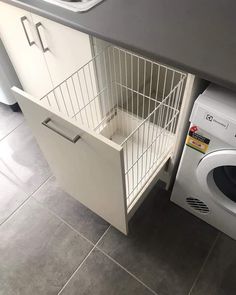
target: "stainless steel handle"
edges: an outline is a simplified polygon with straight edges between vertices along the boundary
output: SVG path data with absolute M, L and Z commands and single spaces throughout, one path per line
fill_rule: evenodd
M 34 26 L 36 26 L 36 30 L 38 35 L 41 46 L 43 50 L 43 52 L 45 52 L 49 51 L 49 48 L 48 47 L 44 47 L 44 46 L 41 36 L 39 29 L 40 26 L 44 27 L 43 26 L 41 22 L 39 22 Z
M 47 124 L 52 121 L 50 118 L 45 119 L 42 123 L 42 125 L 43 125 L 56 133 L 66 139 L 73 143 L 75 143 L 81 138 L 79 137 L 81 136 L 77 135 L 72 138 L 71 138 L 65 134 L 53 127 Z
M 30 46 L 34 45 L 36 43 L 33 41 L 31 41 L 27 32 L 27 30 L 25 26 L 25 23 L 24 22 L 28 19 L 26 18 L 28 17 L 25 16 L 21 17 L 21 22 L 26 38 L 29 45 Z

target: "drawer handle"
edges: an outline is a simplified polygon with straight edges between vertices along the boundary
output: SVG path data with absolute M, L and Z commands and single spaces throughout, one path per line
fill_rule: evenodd
M 47 124 L 52 121 L 50 118 L 45 119 L 42 123 L 42 125 L 53 131 L 59 135 L 73 143 L 76 143 L 81 137 L 78 135 L 77 135 L 72 138 L 71 138 L 65 134 L 53 127 Z
M 49 51 L 49 48 L 48 47 L 44 47 L 44 46 L 41 36 L 39 29 L 40 26 L 43 27 L 41 22 L 39 22 L 35 25 L 36 27 L 36 29 L 39 39 L 43 52 L 45 52 Z
M 25 21 L 28 20 L 26 16 L 22 16 L 24 17 L 21 17 L 20 21 L 21 19 L 21 23 L 26 37 L 26 38 L 29 45 L 30 46 L 34 45 L 36 43 L 33 41 L 31 41 L 27 32 L 26 26 L 25 25 Z

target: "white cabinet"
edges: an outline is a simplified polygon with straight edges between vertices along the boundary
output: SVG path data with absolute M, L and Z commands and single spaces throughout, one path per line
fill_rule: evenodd
M 120 48 L 113 46 L 52 21 L 0 2 L 0 35 L 25 91 L 14 88 L 17 99 L 26 118 L 60 185 L 75 198 L 124 233 L 128 233 L 128 222 L 157 180 L 162 179 L 168 182 L 178 150 L 177 145 L 191 101 L 188 101 L 192 90 L 194 77 Z M 94 44 L 96 55 L 92 54 Z
M 165 169 L 166 164 L 175 153 L 175 144 L 182 127 L 179 123 L 179 118 L 188 98 L 186 94 L 191 90 L 193 77 L 182 72 L 152 61 L 117 47 L 109 46 L 102 52 L 71 74 L 68 79 L 63 80 L 46 95 L 39 100 L 32 96 L 14 87 L 17 99 L 60 185 L 75 198 L 124 233 L 128 233 L 128 222 L 156 181 L 168 173 Z
M 10 5 L 0 2 L 0 36 L 13 65 L 24 90 L 38 98 L 42 97 L 45 94 L 52 88 L 52 84 L 50 78 L 44 58 L 36 36 L 34 30 L 31 15 L 30 13 Z
M 54 87 L 82 66 L 92 58 L 92 48 L 90 42 L 90 38 L 88 35 L 72 29 L 37 15 L 25 11 L 10 5 L 0 2 L 0 36 L 2 40 L 22 85 L 24 90 L 36 97 L 39 98 L 48 93 L 54 84 Z

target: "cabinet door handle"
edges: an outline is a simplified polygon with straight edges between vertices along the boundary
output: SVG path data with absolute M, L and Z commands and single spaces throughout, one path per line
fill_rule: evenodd
M 36 26 L 36 30 L 38 35 L 41 46 L 43 50 L 43 52 L 45 52 L 49 51 L 49 48 L 44 46 L 41 36 L 39 29 L 39 27 L 43 27 L 41 22 L 39 22 L 34 26 Z
M 25 25 L 25 21 L 26 21 L 28 20 L 26 16 L 22 16 L 24 17 L 21 17 L 21 22 L 26 38 L 29 45 L 30 46 L 34 45 L 36 43 L 33 41 L 31 41 L 27 32 L 26 26 Z
M 76 143 L 80 138 L 80 136 L 78 135 L 76 135 L 72 138 L 63 133 L 55 128 L 47 124 L 52 121 L 50 118 L 48 118 L 46 119 L 42 122 L 42 126 L 43 125 L 54 132 L 66 139 L 73 143 Z

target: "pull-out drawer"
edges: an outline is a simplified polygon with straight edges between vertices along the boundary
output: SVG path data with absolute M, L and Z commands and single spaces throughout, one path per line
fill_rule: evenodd
M 70 194 L 121 231 L 126 234 L 128 230 L 128 221 L 142 201 L 147 191 L 156 179 L 173 152 L 176 139 L 178 118 L 186 79 L 186 74 L 147 59 L 117 47 L 109 46 L 67 79 L 61 83 L 39 101 L 28 94 L 16 88 L 13 89 L 24 114 L 36 137 L 60 185 Z

